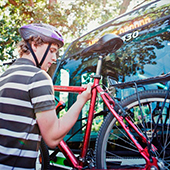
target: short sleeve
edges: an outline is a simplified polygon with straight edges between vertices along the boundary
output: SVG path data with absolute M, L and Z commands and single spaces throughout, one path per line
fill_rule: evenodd
M 33 105 L 34 113 L 35 113 L 48 110 L 54 109 L 55 107 L 54 91 L 52 81 L 50 77 L 45 71 L 41 70 L 32 77 L 30 82 L 29 89 L 29 93 L 32 105 Z

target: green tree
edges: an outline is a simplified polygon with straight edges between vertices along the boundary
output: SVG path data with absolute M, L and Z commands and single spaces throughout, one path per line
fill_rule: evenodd
M 0 3 L 0 60 L 4 60 L 11 59 L 15 58 L 17 55 L 15 50 L 16 44 L 20 39 L 19 33 L 18 32 L 18 28 L 22 25 L 35 22 L 40 22 L 49 23 L 57 27 L 61 31 L 65 38 L 68 43 L 66 43 L 65 48 L 72 40 L 77 38 L 81 36 L 87 30 L 90 23 L 95 22 L 101 24 L 113 18 L 120 13 L 120 4 L 125 5 L 119 0 L 102 0 L 98 1 L 94 0 L 76 0 L 76 1 L 66 5 L 64 1 L 50 0 L 49 1 L 45 0 L 5 0 Z

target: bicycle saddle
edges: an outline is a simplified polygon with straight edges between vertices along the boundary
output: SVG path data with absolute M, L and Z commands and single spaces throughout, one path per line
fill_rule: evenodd
M 106 34 L 100 38 L 96 43 L 84 49 L 81 53 L 81 55 L 89 55 L 95 53 L 101 54 L 105 54 L 112 53 L 118 50 L 123 44 L 123 40 L 118 36 L 114 34 Z

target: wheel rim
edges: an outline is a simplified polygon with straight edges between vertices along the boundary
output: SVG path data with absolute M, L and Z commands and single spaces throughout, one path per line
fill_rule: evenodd
M 117 121 L 113 119 L 108 128 L 106 134 L 103 140 L 106 141 L 102 143 L 106 146 L 102 146 L 102 155 L 101 160 L 104 160 L 102 165 L 105 169 L 122 168 L 141 168 L 145 166 L 145 160 L 140 155 L 137 149 L 131 141 L 125 134 L 123 129 L 119 125 Z M 170 159 L 170 130 L 169 126 L 170 122 L 169 102 L 168 99 L 164 108 L 162 116 L 159 120 L 158 127 L 155 134 L 152 142 L 159 150 L 153 154 L 158 158 L 159 165 L 165 169 L 169 169 Z M 162 103 L 165 100 L 162 98 L 152 98 L 146 99 L 141 100 L 142 107 L 142 111 L 144 115 L 145 121 L 145 125 L 147 130 L 146 133 L 149 140 L 151 140 L 151 137 L 153 134 L 155 123 L 157 122 L 159 113 Z M 139 111 L 140 109 L 136 101 L 126 105 L 130 117 L 138 127 L 142 131 L 144 131 L 143 125 L 141 122 Z M 143 145 L 143 141 L 140 141 L 140 144 Z M 135 134 L 136 139 L 138 134 Z

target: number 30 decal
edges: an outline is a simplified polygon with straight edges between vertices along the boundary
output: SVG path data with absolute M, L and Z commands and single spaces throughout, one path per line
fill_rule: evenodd
M 130 41 L 133 37 L 133 39 L 137 37 L 138 37 L 139 33 L 138 31 L 134 31 L 136 32 L 129 33 L 123 36 L 122 39 L 125 41 Z

